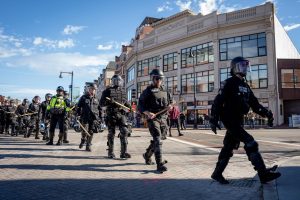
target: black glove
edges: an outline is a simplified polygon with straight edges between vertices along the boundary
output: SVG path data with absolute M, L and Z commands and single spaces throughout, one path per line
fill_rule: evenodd
M 209 122 L 210 122 L 210 126 L 212 131 L 216 134 L 217 134 L 217 127 L 220 131 L 221 129 L 221 128 L 218 123 L 218 120 L 217 120 L 213 118 L 211 118 Z
M 266 115 L 267 119 L 268 117 L 268 122 L 267 123 L 269 127 L 273 127 L 273 123 L 274 119 L 272 111 L 269 110 Z

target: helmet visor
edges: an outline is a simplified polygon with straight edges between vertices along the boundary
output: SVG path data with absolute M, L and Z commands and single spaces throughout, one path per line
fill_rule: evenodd
M 250 64 L 248 60 L 243 60 L 245 61 L 241 61 L 237 63 L 236 64 L 236 73 L 238 73 L 242 75 L 246 76 L 249 71 L 250 73 Z

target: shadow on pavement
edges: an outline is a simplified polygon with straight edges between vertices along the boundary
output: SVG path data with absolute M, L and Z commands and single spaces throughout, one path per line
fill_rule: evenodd
M 280 166 L 278 169 L 279 173 L 280 171 L 282 175 L 281 177 L 277 179 L 276 184 L 277 182 L 277 186 L 278 196 L 279 200 L 283 199 L 292 200 L 299 200 L 300 196 L 299 184 L 300 182 L 300 167 L 298 166 Z
M 90 200 L 97 199 L 149 199 L 153 200 L 157 199 L 162 200 L 167 199 L 174 200 L 181 199 L 213 200 L 225 199 L 229 200 L 234 199 L 260 199 L 261 192 L 257 183 L 255 187 L 250 188 L 248 187 L 244 188 L 230 184 L 225 186 L 217 183 L 209 179 L 167 179 L 164 174 L 162 175 L 158 175 L 157 178 L 148 179 L 49 179 L 0 181 L 0 186 L 1 190 L 0 195 L 0 200 L 15 199 L 37 199 L 50 200 L 70 199 L 74 200 L 81 199 L 86 199 Z

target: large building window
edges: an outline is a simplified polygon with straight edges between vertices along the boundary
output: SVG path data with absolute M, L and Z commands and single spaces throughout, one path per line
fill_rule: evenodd
M 166 87 L 169 92 L 174 95 L 174 94 L 178 94 L 178 90 L 177 86 L 178 88 L 177 80 L 177 76 L 172 76 L 174 77 L 167 77 L 166 80 L 165 84 L 166 82 Z
M 268 86 L 268 76 L 267 65 L 263 64 L 261 65 L 251 65 L 251 73 L 247 73 L 247 77 L 248 83 L 249 84 L 251 88 L 255 89 L 260 88 L 267 88 Z
M 266 34 L 264 33 L 260 33 L 256 34 L 246 35 L 242 36 L 229 38 L 220 40 L 219 43 L 220 60 L 230 60 L 238 56 L 248 57 L 254 57 L 265 56 L 267 55 L 266 48 Z
M 281 69 L 281 78 L 282 88 L 300 88 L 300 69 Z
M 177 65 L 177 52 L 173 52 L 175 53 L 171 53 L 163 56 L 163 71 L 167 71 L 176 70 L 178 68 Z
M 268 86 L 268 78 L 267 73 L 268 75 L 267 66 L 268 65 L 262 64 L 258 65 L 251 65 L 251 72 L 248 72 L 246 78 L 250 87 L 253 89 L 263 88 L 267 88 Z M 220 69 L 220 81 L 221 89 L 223 85 L 225 80 L 231 77 L 230 70 L 230 68 L 224 68 Z
M 137 98 L 139 98 L 141 94 L 147 87 L 147 86 L 151 84 L 151 81 L 146 81 L 142 82 L 138 82 L 137 85 Z
M 158 68 L 159 66 L 159 56 L 154 57 L 150 58 L 140 61 L 137 62 L 137 76 L 140 77 L 149 75 L 149 71 L 150 73 L 154 68 Z
M 133 64 L 127 71 L 127 83 L 135 79 L 135 67 Z
M 198 65 L 203 64 L 214 62 L 213 47 L 213 43 L 211 42 L 207 43 L 206 43 L 191 47 L 187 48 L 181 50 L 181 66 L 182 68 L 193 67 L 194 65 Z M 189 57 L 191 50 L 194 55 L 194 57 Z
M 196 74 L 196 93 L 210 92 L 213 91 L 214 87 L 214 71 L 212 70 L 208 71 L 198 72 Z M 181 90 L 183 94 L 189 93 L 193 93 L 194 91 L 194 74 L 187 74 L 181 76 Z

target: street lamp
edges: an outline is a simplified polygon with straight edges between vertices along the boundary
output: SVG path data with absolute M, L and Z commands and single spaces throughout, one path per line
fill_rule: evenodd
M 197 118 L 196 103 L 197 103 L 196 100 L 196 78 L 195 67 L 194 60 L 195 54 L 194 56 L 193 52 L 191 48 L 189 55 L 189 58 L 193 58 L 193 72 L 194 82 L 193 80 L 194 84 L 194 129 L 197 129 Z
M 63 78 L 62 74 L 65 73 L 66 74 L 70 74 L 71 76 L 71 82 L 70 89 L 71 101 L 72 103 L 73 97 L 73 71 L 71 72 L 60 72 L 59 78 Z

